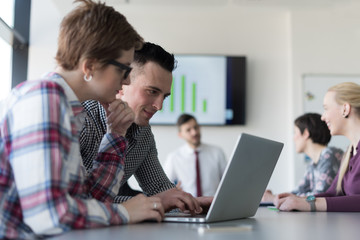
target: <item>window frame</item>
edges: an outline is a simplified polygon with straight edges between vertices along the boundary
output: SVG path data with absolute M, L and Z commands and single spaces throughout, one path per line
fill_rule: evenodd
M 28 67 L 28 54 L 29 46 L 30 24 L 31 0 L 14 0 L 14 26 L 13 28 L 8 25 L 0 18 L 0 26 L 2 31 L 0 31 L 0 37 L 10 44 L 12 48 L 12 62 L 11 77 L 12 75 L 11 86 L 12 88 L 19 84 L 27 79 Z

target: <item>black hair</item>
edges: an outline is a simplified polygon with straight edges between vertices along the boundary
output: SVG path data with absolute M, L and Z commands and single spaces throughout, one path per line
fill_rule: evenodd
M 168 71 L 171 72 L 176 68 L 176 61 L 174 57 L 174 55 L 169 53 L 160 46 L 149 42 L 146 42 L 140 50 L 135 51 L 134 58 L 134 62 L 138 63 L 142 65 L 143 65 L 150 61 L 154 62 L 158 64 L 163 68 Z
M 329 130 L 325 122 L 321 120 L 321 115 L 316 113 L 307 113 L 303 115 L 302 115 L 295 120 L 294 123 L 299 129 L 302 135 L 305 129 L 307 129 L 308 130 L 310 139 L 315 143 L 326 145 L 330 142 L 331 138 L 331 135 Z
M 181 114 L 178 118 L 177 123 L 178 128 L 182 127 L 180 126 L 187 122 L 193 119 L 196 121 L 196 118 L 192 115 L 184 113 L 185 114 Z

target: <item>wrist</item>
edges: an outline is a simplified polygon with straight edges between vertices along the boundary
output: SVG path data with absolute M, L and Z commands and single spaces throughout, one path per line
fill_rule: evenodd
M 131 223 L 131 221 L 129 213 L 127 209 L 124 205 L 125 204 L 118 204 L 117 207 L 122 214 L 119 214 L 122 219 L 124 223 L 124 224 L 129 223 Z
M 120 137 L 121 137 L 125 138 L 126 132 L 111 131 L 107 133 L 114 135 L 113 136 L 117 138 Z
M 312 195 L 308 195 L 310 196 L 306 197 L 306 203 L 307 201 L 310 206 L 310 210 L 311 212 L 315 212 L 316 210 L 316 197 Z
M 316 210 L 319 211 L 327 211 L 327 205 L 326 198 L 323 198 L 319 197 L 321 198 L 316 198 Z
M 118 137 L 121 136 L 121 137 L 125 137 L 126 133 L 126 129 L 125 131 L 120 131 L 112 129 L 108 127 L 107 128 L 107 132 L 105 133 L 111 134 Z

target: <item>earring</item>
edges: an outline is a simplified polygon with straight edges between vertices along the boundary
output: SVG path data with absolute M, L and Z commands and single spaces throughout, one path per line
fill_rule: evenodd
M 88 78 L 85 73 L 84 78 L 84 79 L 86 82 L 90 82 L 91 81 L 93 76 L 91 74 Z
M 348 115 L 345 115 L 345 112 L 343 115 L 343 118 L 348 118 Z

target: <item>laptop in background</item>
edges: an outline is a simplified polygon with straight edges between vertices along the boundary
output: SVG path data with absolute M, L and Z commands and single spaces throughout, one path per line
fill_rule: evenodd
M 278 142 L 244 133 L 242 133 L 238 138 L 231 157 L 228 163 L 218 187 L 211 205 L 207 214 L 202 216 L 192 216 L 182 213 L 166 213 L 163 221 L 170 222 L 199 222 L 197 223 L 223 221 L 250 217 L 255 215 L 262 197 L 279 157 L 283 147 L 283 143 Z

